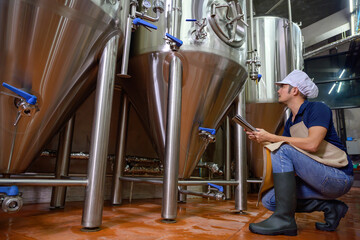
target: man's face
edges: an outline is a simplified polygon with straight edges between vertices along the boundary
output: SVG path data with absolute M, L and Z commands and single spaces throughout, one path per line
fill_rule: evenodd
M 283 103 L 287 104 L 285 103 L 290 99 L 291 95 L 289 92 L 289 89 L 290 85 L 286 84 L 283 84 L 279 85 L 279 90 L 277 91 L 278 93 L 278 101 L 282 103 Z

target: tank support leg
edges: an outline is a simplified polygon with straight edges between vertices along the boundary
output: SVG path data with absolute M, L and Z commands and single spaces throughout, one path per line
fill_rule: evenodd
M 225 179 L 226 181 L 230 181 L 231 179 L 231 142 L 230 137 L 231 139 L 230 132 L 230 118 L 228 115 L 225 120 L 225 141 L 224 145 L 225 153 Z M 231 187 L 230 185 L 226 185 L 225 188 L 225 193 L 226 199 L 231 199 Z
M 126 141 L 126 137 L 128 121 L 129 106 L 129 102 L 127 94 L 123 90 L 122 95 L 122 103 L 120 111 L 120 119 L 118 129 L 118 137 L 117 150 L 116 154 L 114 171 L 113 176 L 112 193 L 111 200 L 113 205 L 118 205 L 122 204 L 122 196 L 123 186 L 122 182 L 119 178 L 123 176 L 123 172 L 125 167 L 125 159 Z
M 240 183 L 235 187 L 235 209 L 241 213 L 247 210 L 247 186 L 246 188 L 247 180 L 246 145 L 246 137 L 244 132 L 240 125 L 236 124 L 234 127 L 235 139 L 234 147 L 235 151 L 236 167 L 235 171 L 236 173 L 235 180 Z M 235 109 L 237 115 L 245 116 L 245 95 L 243 89 L 235 103 Z
M 71 150 L 73 135 L 75 119 L 75 114 L 66 124 L 66 126 L 61 130 L 59 138 L 58 151 L 57 159 L 56 163 L 55 178 L 60 180 L 62 176 L 67 176 L 69 171 L 69 167 Z M 67 186 L 58 186 L 52 188 L 52 194 L 51 198 L 50 207 L 52 209 L 60 208 L 64 208 L 65 204 L 66 196 L 66 192 Z
M 162 211 L 163 222 L 171 223 L 175 221 L 177 214 L 177 201 L 178 179 L 180 140 L 181 114 L 182 76 L 182 65 L 181 61 L 178 57 L 174 56 L 171 61 L 170 65 L 169 78 L 168 103 L 167 110 L 167 118 L 166 139 L 165 150 L 164 173 L 163 188 Z
M 82 220 L 83 231 L 98 231 L 102 221 L 102 214 L 104 198 L 104 190 L 108 149 L 109 134 L 113 96 L 116 64 L 119 36 L 115 36 L 107 43 L 104 49 L 100 60 L 98 74 L 96 93 L 94 119 L 92 130 L 92 135 L 90 149 L 90 156 L 88 166 L 88 182 L 86 190 L 85 202 L 83 211 Z

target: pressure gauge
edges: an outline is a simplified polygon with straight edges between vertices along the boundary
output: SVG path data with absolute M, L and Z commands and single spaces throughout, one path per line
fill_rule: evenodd
M 143 0 L 142 4 L 144 8 L 148 9 L 151 8 L 151 3 L 147 0 Z

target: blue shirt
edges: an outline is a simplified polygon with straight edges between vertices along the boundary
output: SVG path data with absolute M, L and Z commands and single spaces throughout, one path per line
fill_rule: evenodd
M 314 102 L 304 101 L 295 117 L 294 122 L 292 120 L 293 114 L 291 113 L 289 118 L 286 123 L 284 129 L 283 136 L 291 137 L 290 132 L 290 127 L 294 125 L 303 121 L 305 125 L 308 129 L 314 126 L 321 126 L 326 128 L 327 132 L 324 140 L 334 145 L 342 150 L 346 152 L 346 149 L 341 142 L 335 130 L 332 115 L 332 111 L 328 106 L 323 103 L 319 102 Z M 348 155 L 348 165 L 339 169 L 343 171 L 349 175 L 353 175 L 353 166 L 351 160 Z

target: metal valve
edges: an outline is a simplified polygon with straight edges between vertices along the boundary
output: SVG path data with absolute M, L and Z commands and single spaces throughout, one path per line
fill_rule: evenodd
M 6 196 L 2 201 L 2 209 L 5 213 L 6 212 L 10 213 L 19 211 L 23 204 L 22 198 L 19 196 L 12 197 L 8 196 Z
M 169 44 L 171 49 L 174 51 L 176 51 L 182 46 L 183 42 L 183 41 L 173 36 L 168 33 L 166 33 L 166 38 L 163 39 Z
M 200 40 L 204 40 L 207 36 L 207 32 L 205 30 L 206 24 L 207 26 L 207 22 L 206 18 L 204 18 L 200 21 L 195 19 L 186 19 L 186 21 L 191 22 L 195 22 L 195 30 L 190 34 L 195 35 L 195 40 L 200 41 Z
M 199 133 L 200 137 L 204 139 L 207 143 L 212 143 L 216 141 L 216 136 L 215 138 L 216 130 L 214 129 L 199 127 Z
M 28 93 L 24 91 L 14 87 L 4 82 L 3 83 L 2 85 L 12 91 L 16 94 L 20 95 L 18 96 L 10 95 L 12 96 L 23 99 L 28 103 L 32 105 L 35 105 L 37 101 L 37 97 Z
M 225 194 L 223 192 L 223 187 L 221 186 L 210 183 L 208 183 L 208 190 L 207 194 L 214 197 L 217 201 L 224 200 L 225 200 Z
M 246 62 L 246 63 L 249 67 L 249 76 L 251 80 L 260 81 L 260 80 L 262 76 L 261 73 L 260 75 L 258 69 L 261 65 L 261 63 L 259 59 L 258 60 L 257 52 L 256 48 L 254 51 L 248 52 L 248 53 L 250 57 Z
M 218 164 L 212 162 L 209 162 L 205 163 L 205 164 L 212 173 L 216 173 L 218 175 L 223 175 L 223 171 L 219 168 Z
M 10 213 L 18 211 L 22 206 L 23 205 L 23 201 L 21 195 L 21 193 L 19 193 L 18 188 L 17 186 L 11 186 L 9 187 L 0 187 L 0 203 L 4 212 L 6 212 Z
M 199 167 L 203 167 L 208 169 L 210 174 L 223 175 L 223 171 L 219 168 L 218 164 L 217 164 L 213 162 L 199 162 L 197 166 Z
M 37 103 L 37 97 L 24 91 L 10 85 L 4 82 L 2 85 L 10 90 L 16 94 L 1 92 L 2 94 L 10 96 L 15 98 L 15 104 L 18 109 L 18 111 L 14 125 L 15 126 L 17 125 L 19 121 L 22 116 L 31 117 L 35 112 L 39 111 Z
M 142 18 L 135 18 L 133 21 L 133 25 L 137 26 L 141 25 L 145 27 L 147 30 L 152 31 L 148 28 L 151 28 L 157 30 L 157 26 L 146 21 L 141 19 Z

